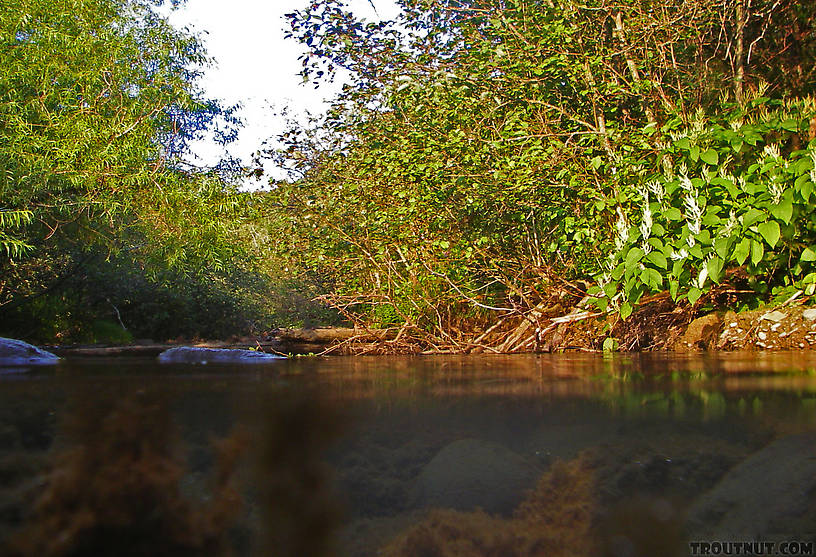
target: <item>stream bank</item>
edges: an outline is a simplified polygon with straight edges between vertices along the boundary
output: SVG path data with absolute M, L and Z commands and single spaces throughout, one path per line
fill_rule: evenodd
M 48 350 L 61 357 L 108 357 L 113 356 L 154 357 L 166 350 L 180 345 L 207 348 L 241 348 L 281 355 L 330 355 L 565 352 L 573 351 L 592 352 L 611 350 L 623 352 L 666 351 L 688 352 L 711 350 L 726 351 L 809 350 L 816 346 L 816 308 L 803 305 L 785 305 L 742 312 L 725 311 L 701 313 L 676 305 L 667 298 L 659 298 L 641 307 L 624 321 L 616 314 L 599 314 L 577 309 L 557 314 L 532 311 L 514 320 L 507 319 L 481 331 L 461 334 L 446 344 L 434 344 L 412 333 L 409 327 L 379 328 L 345 328 L 277 329 L 264 335 L 217 340 L 178 339 L 164 343 L 142 340 L 130 345 L 93 345 L 47 346 Z

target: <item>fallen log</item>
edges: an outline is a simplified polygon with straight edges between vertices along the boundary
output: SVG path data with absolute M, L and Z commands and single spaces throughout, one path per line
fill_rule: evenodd
M 335 345 L 350 341 L 374 344 L 395 339 L 400 329 L 314 328 L 316 329 L 280 329 L 262 338 L 245 338 L 234 341 L 219 341 L 156 343 L 125 345 L 81 345 L 48 347 L 55 355 L 62 357 L 92 358 L 103 357 L 144 357 L 154 358 L 166 350 L 182 345 L 204 348 L 254 349 L 283 355 L 319 353 Z

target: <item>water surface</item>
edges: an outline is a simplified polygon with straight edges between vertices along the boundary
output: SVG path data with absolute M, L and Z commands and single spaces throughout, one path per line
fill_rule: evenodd
M 797 541 L 804 549 L 816 536 L 816 358 L 811 353 L 680 355 L 521 355 L 517 356 L 305 358 L 244 367 L 159 365 L 147 359 L 67 360 L 55 368 L 0 375 L 0 555 L 292 555 L 690 555 L 689 541 L 738 540 Z

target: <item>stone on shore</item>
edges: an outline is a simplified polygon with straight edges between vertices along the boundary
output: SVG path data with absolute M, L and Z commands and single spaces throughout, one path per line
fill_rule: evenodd
M 53 365 L 58 364 L 59 358 L 55 355 L 30 344 L 19 340 L 0 337 L 0 367 L 25 367 L 30 366 Z
M 162 352 L 158 357 L 158 362 L 163 363 L 206 364 L 210 363 L 217 364 L 247 364 L 266 363 L 287 358 L 285 357 L 252 350 L 232 349 L 221 349 L 194 347 L 177 347 Z
M 685 333 L 675 347 L 676 350 L 681 351 L 709 350 L 714 348 L 720 333 L 722 326 L 722 318 L 714 312 L 696 319 L 689 324 Z

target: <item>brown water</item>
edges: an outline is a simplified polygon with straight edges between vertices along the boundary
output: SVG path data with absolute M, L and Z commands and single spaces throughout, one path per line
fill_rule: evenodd
M 297 359 L 255 366 L 160 366 L 148 360 L 70 360 L 55 368 L 0 376 L 0 555 L 247 555 L 314 556 L 694 555 L 716 541 L 771 542 L 791 553 L 806 554 L 816 537 L 816 356 L 805 353 L 686 356 L 651 355 L 608 357 L 589 355 Z

